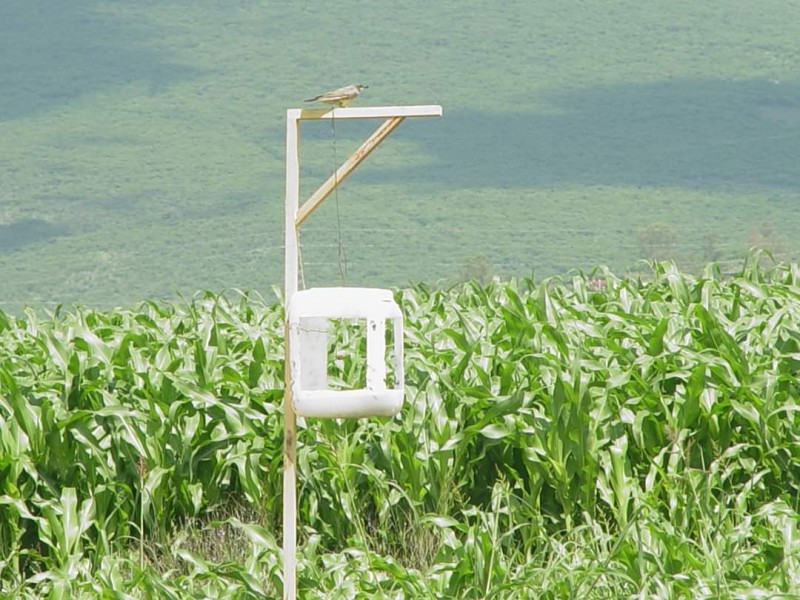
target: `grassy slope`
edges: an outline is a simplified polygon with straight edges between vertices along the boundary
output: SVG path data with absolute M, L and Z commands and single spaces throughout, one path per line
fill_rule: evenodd
M 677 240 L 667 251 L 687 265 L 714 255 L 725 260 L 740 255 L 756 224 L 774 222 L 773 249 L 798 251 L 800 177 L 795 166 L 800 147 L 800 96 L 797 6 L 772 0 L 755 4 L 738 0 L 716 8 L 695 2 L 545 2 L 541 1 L 475 2 L 339 3 L 321 11 L 302 4 L 255 2 L 102 2 L 83 0 L 55 6 L 40 1 L 10 0 L 0 11 L 0 302 L 12 310 L 20 302 L 74 301 L 105 305 L 186 290 L 235 286 L 264 290 L 282 278 L 283 109 L 316 92 L 358 79 L 371 85 L 363 103 L 442 103 L 445 119 L 406 124 L 341 191 L 339 202 L 352 282 L 384 285 L 450 277 L 469 257 L 483 254 L 500 272 L 539 275 L 603 263 L 624 270 L 642 256 L 636 232 L 654 223 L 667 223 Z M 305 236 L 308 284 L 336 281 L 336 210 L 333 201 L 310 223 Z M 328 173 L 334 160 L 327 126 L 305 127 L 304 163 L 308 189 Z M 368 125 L 339 125 L 337 154 L 340 158 L 368 132 Z

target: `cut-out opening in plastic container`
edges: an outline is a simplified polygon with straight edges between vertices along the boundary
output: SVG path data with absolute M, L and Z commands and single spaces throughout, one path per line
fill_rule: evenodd
M 289 336 L 293 407 L 299 416 L 335 417 L 390 416 L 400 409 L 403 399 L 403 316 L 389 291 L 366 288 L 316 288 L 295 293 L 289 305 Z

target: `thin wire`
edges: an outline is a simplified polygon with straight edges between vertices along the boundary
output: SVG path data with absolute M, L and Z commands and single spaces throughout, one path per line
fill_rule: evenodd
M 299 232 L 298 233 L 297 253 L 298 263 L 299 276 L 300 282 L 300 286 L 303 290 L 307 289 L 305 278 L 305 273 L 304 264 L 302 256 L 302 245 Z
M 338 261 L 340 277 L 343 285 L 347 285 L 347 260 L 342 235 L 341 218 L 338 191 L 338 166 L 336 142 L 335 117 L 335 109 L 332 113 L 331 120 L 333 144 L 333 163 L 334 185 L 334 192 L 336 209 L 338 232 Z

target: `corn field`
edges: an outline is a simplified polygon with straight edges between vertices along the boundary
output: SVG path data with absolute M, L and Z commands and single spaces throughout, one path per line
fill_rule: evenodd
M 723 277 L 711 266 L 700 277 L 681 273 L 670 264 L 656 265 L 646 279 L 619 279 L 607 270 L 560 280 L 467 284 L 448 290 L 420 287 L 396 292 L 406 317 L 406 403 L 394 419 L 300 421 L 298 441 L 299 587 L 302 598 L 800 598 L 800 268 L 796 265 L 763 270 L 753 258 L 736 277 Z M 14 598 L 260 598 L 281 596 L 281 533 L 283 308 L 248 294 L 234 292 L 102 312 L 86 309 L 0 316 L 0 595 Z M 356 353 L 338 358 L 329 367 L 341 381 L 358 381 L 365 367 Z

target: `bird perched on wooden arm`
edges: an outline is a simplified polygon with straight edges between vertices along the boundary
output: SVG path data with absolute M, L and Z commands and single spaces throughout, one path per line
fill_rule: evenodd
M 359 84 L 353 84 L 331 91 L 327 92 L 316 97 L 305 100 L 305 102 L 318 102 L 333 105 L 340 107 L 345 107 L 358 97 L 362 90 L 368 88 L 368 85 Z

